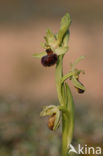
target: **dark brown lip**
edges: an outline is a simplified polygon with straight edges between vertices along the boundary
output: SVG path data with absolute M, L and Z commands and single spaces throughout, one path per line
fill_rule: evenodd
M 57 60 L 57 55 L 52 53 L 52 54 L 47 55 L 42 57 L 41 60 L 42 65 L 46 67 L 48 66 L 48 67 L 53 65 L 56 64 Z

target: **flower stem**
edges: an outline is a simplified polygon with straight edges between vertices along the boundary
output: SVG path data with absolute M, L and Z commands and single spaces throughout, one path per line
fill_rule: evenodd
M 63 55 L 60 55 L 58 58 L 58 59 L 56 67 L 56 85 L 58 96 L 59 101 L 61 105 L 64 105 L 64 102 L 62 97 L 62 93 L 61 88 L 62 90 L 61 81 L 61 80 L 63 76 Z

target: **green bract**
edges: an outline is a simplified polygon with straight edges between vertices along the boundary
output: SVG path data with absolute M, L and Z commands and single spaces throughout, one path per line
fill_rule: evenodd
M 58 37 L 57 37 L 60 45 L 61 43 L 69 28 L 71 23 L 71 19 L 70 14 L 67 13 L 62 19 L 61 21 L 59 33 L 58 31 Z

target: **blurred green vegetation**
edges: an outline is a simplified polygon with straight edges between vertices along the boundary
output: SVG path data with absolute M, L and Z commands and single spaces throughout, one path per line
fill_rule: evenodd
M 57 131 L 56 133 L 51 131 L 47 128 L 47 118 L 45 119 L 39 117 L 39 114 L 42 108 L 41 102 L 39 101 L 33 101 L 21 99 L 13 99 L 11 100 L 0 98 L 0 155 L 3 156 L 32 156 L 36 155 L 43 156 L 59 156 L 61 152 L 61 125 L 60 127 Z M 79 144 L 85 145 L 86 143 L 89 147 L 90 145 L 94 147 L 98 146 L 102 147 L 101 146 L 103 142 L 103 128 L 102 124 L 103 122 L 101 118 L 102 118 L 102 114 L 99 116 L 92 111 L 89 107 L 88 103 L 87 102 L 84 104 L 80 103 L 76 105 L 76 110 L 75 115 L 76 119 L 75 128 L 75 133 L 73 141 L 73 145 L 75 145 L 75 147 Z M 59 102 L 53 101 L 50 102 L 56 104 Z M 39 103 L 36 106 L 35 103 Z

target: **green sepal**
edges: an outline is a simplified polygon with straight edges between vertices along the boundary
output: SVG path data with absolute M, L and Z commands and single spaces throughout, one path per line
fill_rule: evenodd
M 55 48 L 57 45 L 57 41 L 55 36 L 52 31 L 48 29 L 46 33 L 46 36 L 44 38 L 46 42 L 46 45 L 52 47 L 50 48 Z
M 49 105 L 51 106 L 45 106 L 40 114 L 40 116 L 45 116 L 52 115 L 52 114 L 57 112 L 58 111 L 58 107 L 54 105 Z
M 42 42 L 40 44 L 42 48 L 47 49 L 49 48 L 48 44 L 45 42 L 46 43 Z
M 74 86 L 80 89 L 85 90 L 85 87 L 77 80 L 75 76 L 73 76 L 71 80 Z
M 40 53 L 36 53 L 31 56 L 38 58 L 41 58 L 46 55 L 48 54 L 46 52 L 42 52 Z

